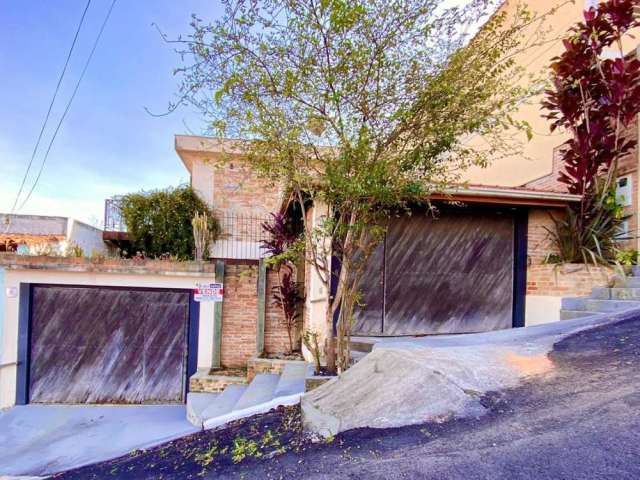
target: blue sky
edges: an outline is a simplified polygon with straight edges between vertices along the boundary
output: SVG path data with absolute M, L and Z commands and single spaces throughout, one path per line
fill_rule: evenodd
M 216 17 L 220 11 L 219 2 L 203 0 L 118 0 L 92 61 L 49 156 L 42 176 L 33 195 L 20 213 L 72 216 L 92 223 L 102 218 L 104 199 L 115 194 L 180 184 L 190 179 L 173 148 L 173 135 L 179 133 L 201 133 L 205 126 L 200 116 L 188 108 L 183 108 L 167 117 L 154 118 L 144 110 L 163 111 L 177 90 L 178 80 L 171 72 L 181 61 L 172 46 L 163 42 L 152 24 L 156 24 L 171 37 L 188 33 L 191 13 L 208 19 Z M 0 0 L 0 106 L 0 212 L 10 211 L 82 12 L 87 0 Z M 92 0 L 44 138 L 34 164 L 38 167 L 55 126 L 73 89 L 111 0 Z M 31 185 L 36 172 L 32 171 L 26 186 Z

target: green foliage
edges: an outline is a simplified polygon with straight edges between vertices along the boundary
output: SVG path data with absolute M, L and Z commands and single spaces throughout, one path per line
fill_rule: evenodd
M 315 374 L 318 375 L 321 373 L 320 349 L 318 341 L 318 333 L 310 330 L 306 330 L 303 334 L 302 338 L 303 342 L 306 347 L 312 354 L 314 359 L 315 369 Z
M 614 259 L 616 263 L 623 266 L 627 266 L 638 265 L 638 258 L 639 254 L 638 250 L 632 249 L 619 249 L 621 250 L 616 250 Z
M 232 450 L 232 459 L 234 463 L 239 463 L 247 457 L 254 457 L 259 458 L 263 455 L 258 445 L 254 440 L 248 440 L 243 437 L 235 437 Z
M 530 136 L 530 126 L 511 117 L 531 91 L 521 70 L 512 58 L 540 40 L 540 18 L 519 7 L 513 15 L 494 14 L 470 42 L 466 33 L 488 16 L 496 2 L 489 0 L 470 0 L 463 7 L 449 8 L 444 0 L 400 0 L 391 2 L 367 0 L 298 0 L 290 2 L 239 0 L 224 0 L 224 17 L 210 24 L 193 16 L 193 30 L 182 53 L 194 63 L 176 71 L 182 76 L 181 99 L 196 106 L 206 115 L 215 134 L 244 140 L 247 160 L 260 175 L 284 187 L 299 202 L 304 219 L 306 205 L 327 205 L 329 214 L 322 221 L 304 227 L 305 254 L 327 290 L 337 274 L 337 294 L 329 299 L 326 324 L 328 368 L 335 369 L 333 315 L 340 309 L 338 336 L 347 335 L 363 266 L 379 240 L 388 216 L 460 181 L 463 171 L 471 165 L 485 166 L 489 160 L 515 153 L 519 145 L 510 139 Z M 334 254 L 342 258 L 340 274 L 333 272 L 327 258 Z M 341 362 L 345 369 L 349 362 L 346 356 Z M 478 135 L 482 142 L 468 141 Z
M 616 245 L 616 238 L 620 234 L 623 208 L 615 200 L 615 190 L 611 189 L 606 193 L 596 192 L 588 197 L 593 200 L 585 204 L 587 210 L 580 210 L 569 207 L 565 208 L 565 215 L 561 217 L 551 216 L 555 228 L 547 230 L 559 253 L 559 261 L 566 263 L 610 263 L 615 259 Z M 602 204 L 595 199 L 605 198 Z
M 164 255 L 171 255 L 183 260 L 193 258 L 195 250 L 192 220 L 196 213 L 207 213 L 209 224 L 209 229 L 214 239 L 219 229 L 217 221 L 204 201 L 198 197 L 194 190 L 189 186 L 180 186 L 176 188 L 129 194 L 123 197 L 121 203 L 121 212 L 126 224 L 133 251 L 141 251 L 148 257 L 160 257 Z
M 224 455 L 228 451 L 227 447 L 220 449 L 217 441 L 213 441 L 210 445 L 208 449 L 200 453 L 196 454 L 194 458 L 197 463 L 204 467 L 208 466 L 216 459 L 218 455 Z

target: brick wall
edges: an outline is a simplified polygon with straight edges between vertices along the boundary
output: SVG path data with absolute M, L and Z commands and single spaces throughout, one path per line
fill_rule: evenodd
M 558 209 L 551 209 L 533 208 L 529 210 L 527 244 L 528 262 L 532 265 L 537 265 L 542 263 L 549 254 L 553 254 L 558 252 L 549 235 L 548 229 L 554 230 L 554 224 L 549 214 L 556 216 L 562 215 L 562 211 Z
M 277 271 L 269 270 L 267 274 L 266 306 L 265 325 L 265 352 L 269 354 L 286 352 L 289 348 L 289 343 L 287 330 L 282 323 L 284 316 L 281 308 L 273 303 L 273 287 L 278 284 L 278 280 Z M 294 348 L 296 348 L 296 332 L 294 332 L 293 340 L 294 342 Z
M 538 190 L 561 192 L 567 192 L 567 187 L 558 181 L 558 176 L 562 166 L 562 156 L 563 144 L 553 149 L 552 171 L 546 175 L 535 179 L 524 184 L 525 187 Z
M 221 362 L 224 367 L 228 368 L 245 367 L 247 360 L 256 355 L 257 285 L 257 265 L 225 265 L 224 285 L 225 293 L 223 305 L 222 323 Z
M 549 214 L 562 215 L 562 210 L 550 210 L 538 208 L 529 210 L 528 241 L 527 295 L 540 296 L 554 296 L 559 297 L 588 295 L 593 287 L 606 285 L 615 272 L 609 268 L 590 265 L 575 264 L 557 265 L 543 263 L 545 258 L 552 253 L 557 253 L 557 249 L 550 239 L 549 234 L 545 227 L 553 230 L 554 226 Z
M 567 265 L 529 265 L 527 272 L 527 295 L 542 296 L 585 296 L 590 294 L 593 287 L 600 286 L 607 286 L 616 274 L 611 268 L 605 267 L 587 266 L 579 264 L 569 264 Z
M 254 172 L 241 160 L 237 159 L 226 163 L 213 165 L 214 170 L 213 181 L 213 202 L 215 212 L 220 215 L 227 214 L 235 214 L 263 216 L 280 210 L 282 199 L 282 190 L 261 178 Z
M 257 287 L 258 275 L 258 267 L 254 265 L 229 265 L 225 265 L 225 274 L 224 285 L 225 293 L 223 305 L 222 330 L 221 363 L 226 368 L 234 368 L 245 367 L 249 359 L 256 356 L 257 313 L 258 303 Z M 286 328 L 281 324 L 282 314 L 281 309 L 273 304 L 272 288 L 277 283 L 277 275 L 274 271 L 268 270 L 267 277 L 265 327 L 265 352 L 270 354 L 283 353 L 288 350 L 288 338 Z

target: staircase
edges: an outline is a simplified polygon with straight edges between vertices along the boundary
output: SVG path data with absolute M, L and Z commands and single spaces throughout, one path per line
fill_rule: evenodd
M 249 384 L 235 384 L 229 385 L 220 393 L 211 393 L 189 392 L 187 396 L 187 418 L 194 425 L 201 428 L 212 428 L 234 420 L 259 413 L 265 412 L 279 405 L 289 405 L 298 403 L 300 396 L 305 392 L 305 379 L 309 370 L 312 366 L 303 363 L 287 364 L 281 374 L 257 374 Z
M 613 287 L 595 287 L 589 297 L 577 297 L 563 298 L 562 301 L 560 315 L 561 320 L 571 319 L 605 313 L 615 313 L 634 308 L 640 307 L 640 267 L 634 265 L 630 276 L 616 279 Z

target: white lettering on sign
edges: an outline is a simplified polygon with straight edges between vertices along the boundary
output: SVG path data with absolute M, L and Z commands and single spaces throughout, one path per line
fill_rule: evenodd
M 223 302 L 223 283 L 210 283 L 208 284 L 197 284 L 194 293 L 194 300 L 197 302 Z
M 17 287 L 6 287 L 6 296 L 9 298 L 16 298 L 18 294 L 18 290 Z

